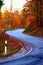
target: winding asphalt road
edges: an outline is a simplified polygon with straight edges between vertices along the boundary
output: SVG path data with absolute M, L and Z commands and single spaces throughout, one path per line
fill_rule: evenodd
M 26 35 L 22 33 L 24 29 L 16 29 L 18 30 L 7 31 L 6 34 L 10 35 L 19 39 L 25 41 L 29 43 L 33 46 L 33 49 L 30 53 L 23 57 L 9 61 L 10 62 L 6 62 L 0 63 L 0 65 L 43 65 L 43 38 L 39 38 L 31 36 Z M 11 58 L 12 58 L 12 57 L 11 56 Z

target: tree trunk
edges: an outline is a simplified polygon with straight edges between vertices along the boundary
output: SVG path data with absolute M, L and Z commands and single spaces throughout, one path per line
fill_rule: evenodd
M 12 0 L 11 1 L 11 6 L 10 11 L 9 22 L 9 31 L 11 28 L 11 24 L 12 12 Z

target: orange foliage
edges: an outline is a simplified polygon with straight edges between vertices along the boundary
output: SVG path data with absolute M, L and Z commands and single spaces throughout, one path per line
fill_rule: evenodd
M 2 18 L 0 22 L 1 24 L 2 22 L 2 27 L 5 29 L 9 27 L 9 22 L 11 22 L 11 28 L 20 28 L 21 26 L 21 22 L 22 20 L 21 15 L 17 14 L 17 12 L 15 12 L 11 13 L 11 21 L 10 18 L 10 12 L 8 12 L 7 9 L 4 13 L 3 12 L 1 16 Z
M 3 30 L 1 25 L 0 28 L 0 33 L 2 33 L 2 29 Z
M 3 13 L 2 12 L 2 16 L 1 14 L 2 18 L 0 23 L 2 23 L 2 27 L 5 29 L 8 28 L 9 24 L 10 21 L 11 23 L 11 27 L 12 29 L 17 28 L 22 28 L 26 27 L 34 21 L 36 20 L 34 16 L 33 14 L 32 16 L 31 12 L 26 19 L 25 23 L 23 20 L 22 22 L 23 18 L 23 15 L 21 13 L 20 15 L 15 12 L 11 13 L 11 22 L 10 19 L 10 12 L 6 11 Z

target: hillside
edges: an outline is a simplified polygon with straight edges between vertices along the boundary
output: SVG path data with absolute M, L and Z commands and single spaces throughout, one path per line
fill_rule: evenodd
M 26 29 L 24 32 L 25 34 L 33 36 L 39 37 L 43 38 L 43 27 L 38 28 L 33 30 L 30 30 L 33 28 L 30 29 Z

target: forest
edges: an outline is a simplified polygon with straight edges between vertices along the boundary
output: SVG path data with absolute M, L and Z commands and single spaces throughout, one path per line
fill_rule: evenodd
M 4 13 L 0 13 L 0 31 L 2 31 L 2 29 L 6 29 L 4 30 L 9 29 L 9 22 L 10 24 L 11 29 L 21 28 L 25 28 L 32 27 L 31 29 L 33 30 L 40 27 L 43 27 L 43 4 L 42 0 L 40 0 L 42 1 L 38 0 L 38 3 L 37 0 L 36 1 L 34 0 L 30 1 L 26 0 L 28 1 L 24 4 L 23 8 L 24 9 L 20 12 L 17 10 L 13 12 L 9 12 L 6 7 Z M 0 7 L 0 9 L 1 9 L 1 8 Z M 11 16 L 11 17 L 10 18 L 10 16 Z

